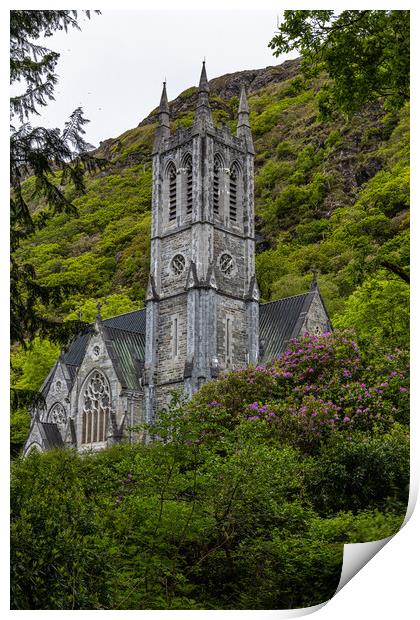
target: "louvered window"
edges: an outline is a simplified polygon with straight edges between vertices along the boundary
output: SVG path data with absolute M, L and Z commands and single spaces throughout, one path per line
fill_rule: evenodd
M 176 219 L 177 209 L 176 191 L 177 187 L 177 177 L 175 167 L 174 165 L 171 165 L 168 171 L 169 189 L 169 221 L 172 221 Z
M 220 206 L 220 189 L 221 163 L 219 159 L 216 159 L 214 166 L 213 192 L 213 208 L 214 214 L 218 215 Z
M 188 157 L 186 164 L 186 212 L 188 216 L 192 213 L 193 193 L 192 164 L 191 157 Z
M 238 174 L 236 166 L 231 168 L 230 179 L 229 205 L 229 217 L 231 221 L 236 222 L 237 220 L 237 209 L 238 189 L 237 185 L 238 179 Z

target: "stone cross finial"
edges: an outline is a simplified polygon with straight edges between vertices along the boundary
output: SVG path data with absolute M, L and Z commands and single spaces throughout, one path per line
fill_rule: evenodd
M 103 305 L 104 304 L 100 301 L 98 301 L 96 305 L 97 312 L 96 315 L 96 320 L 98 321 L 102 321 L 101 313 L 101 309 Z
M 316 269 L 312 269 L 312 275 L 313 275 L 311 283 L 311 290 L 316 290 L 314 289 L 318 288 L 317 277 L 317 273 L 318 273 Z

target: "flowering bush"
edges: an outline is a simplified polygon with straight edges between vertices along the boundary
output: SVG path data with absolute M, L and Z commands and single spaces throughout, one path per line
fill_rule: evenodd
M 408 424 L 408 358 L 406 352 L 399 350 L 385 353 L 372 350 L 361 350 L 350 330 L 314 336 L 307 335 L 303 340 L 292 342 L 289 349 L 277 359 L 267 364 L 234 371 L 204 386 L 194 400 L 194 404 L 207 419 L 212 418 L 231 427 L 242 419 L 252 422 L 259 420 L 266 421 L 281 440 L 292 444 L 304 451 L 310 453 L 317 449 L 322 441 L 337 431 L 374 430 L 387 431 L 395 421 Z

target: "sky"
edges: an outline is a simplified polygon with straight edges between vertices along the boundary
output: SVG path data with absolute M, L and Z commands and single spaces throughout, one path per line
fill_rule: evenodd
M 86 140 L 96 147 L 102 140 L 117 136 L 134 127 L 158 105 L 163 81 L 166 77 L 168 96 L 171 100 L 188 87 L 198 84 L 202 60 L 206 59 L 208 79 L 228 73 L 279 64 L 289 56 L 274 57 L 267 45 L 276 31 L 278 11 L 271 10 L 221 11 L 196 11 L 104 10 L 101 15 L 93 15 L 89 21 L 84 15 L 79 18 L 81 31 L 58 32 L 42 43 L 61 54 L 56 69 L 59 80 L 55 90 L 55 100 L 40 110 L 42 114 L 30 120 L 33 124 L 61 128 L 73 110 L 80 105 L 90 122 L 86 127 Z

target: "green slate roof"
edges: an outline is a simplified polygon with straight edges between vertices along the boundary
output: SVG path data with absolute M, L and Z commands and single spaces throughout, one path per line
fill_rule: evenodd
M 139 390 L 140 386 L 139 380 L 142 376 L 143 364 L 145 352 L 145 334 L 104 326 L 105 343 L 109 354 L 114 363 L 114 367 L 118 377 L 123 387 L 133 390 Z

